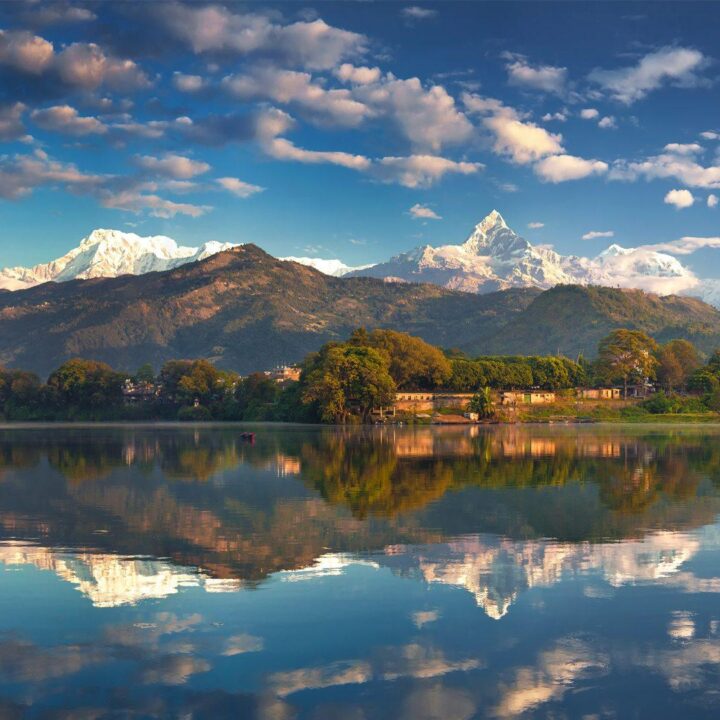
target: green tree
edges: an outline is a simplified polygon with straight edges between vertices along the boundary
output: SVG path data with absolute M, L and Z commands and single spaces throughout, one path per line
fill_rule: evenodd
M 452 365 L 440 349 L 427 343 L 421 339 L 405 333 L 382 329 L 377 329 L 368 334 L 363 327 L 351 335 L 350 344 L 373 347 L 387 355 L 389 363 L 389 372 L 399 389 L 413 389 L 430 390 L 443 385 L 449 380 L 452 374 Z
M 490 388 L 486 386 L 486 387 L 479 389 L 471 399 L 468 405 L 468 411 L 476 413 L 482 418 L 488 418 L 494 416 L 494 408 Z
M 396 385 L 389 372 L 389 362 L 386 355 L 373 347 L 332 343 L 325 346 L 315 355 L 310 358 L 303 372 L 304 391 L 302 397 L 304 404 L 316 403 L 323 422 L 345 423 L 356 409 L 361 419 L 367 420 L 373 407 L 390 404 L 394 399 Z
M 76 414 L 107 415 L 109 411 L 121 404 L 123 399 L 122 389 L 127 375 L 115 371 L 108 365 L 98 361 L 75 358 L 66 362 L 49 376 L 47 385 L 56 403 L 72 415 Z
M 632 380 L 641 382 L 654 377 L 657 361 L 654 354 L 657 350 L 657 343 L 643 332 L 625 329 L 619 329 L 613 331 L 602 340 L 599 347 L 599 356 L 597 366 L 597 372 L 602 379 L 607 382 L 614 382 L 622 380 L 624 388 L 624 396 L 627 397 L 627 383 Z
M 135 374 L 134 378 L 136 382 L 141 383 L 145 383 L 150 384 L 155 381 L 155 373 L 153 368 L 150 363 L 146 363 L 139 367 Z

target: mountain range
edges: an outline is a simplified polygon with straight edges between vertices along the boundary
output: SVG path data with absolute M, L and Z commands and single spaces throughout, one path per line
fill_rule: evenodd
M 594 258 L 561 255 L 548 246 L 534 245 L 513 231 L 498 211 L 494 210 L 472 229 L 466 241 L 458 245 L 422 246 L 377 264 L 352 267 L 340 260 L 308 257 L 288 257 L 280 258 L 313 267 L 327 275 L 338 277 L 364 276 L 406 282 L 429 282 L 449 289 L 477 293 L 485 293 L 517 287 L 547 289 L 559 284 L 599 285 L 643 289 L 664 295 L 680 293 L 698 296 L 720 308 L 720 283 L 710 280 L 701 281 L 672 255 L 646 247 L 626 248 L 613 244 Z M 98 229 L 89 234 L 78 246 L 56 260 L 29 268 L 16 267 L 0 270 L 0 289 L 23 289 L 49 281 L 62 281 L 143 273 L 171 269 L 237 246 L 231 243 L 208 242 L 199 247 L 182 247 L 166 236 L 143 237 L 114 230 Z
M 697 299 L 674 296 L 662 297 L 637 290 L 561 285 L 545 291 L 522 287 L 482 294 L 454 291 L 431 284 L 397 282 L 365 277 L 332 277 L 299 263 L 275 259 L 253 244 L 246 244 L 164 271 L 108 278 L 48 282 L 21 291 L 0 291 L 0 365 L 28 368 L 44 376 L 70 357 L 80 356 L 105 361 L 117 368 L 131 370 L 148 361 L 157 367 L 170 358 L 208 358 L 219 366 L 245 373 L 269 368 L 278 363 L 298 361 L 326 341 L 344 339 L 356 326 L 389 327 L 417 335 L 436 345 L 459 348 L 472 355 L 493 353 L 546 354 L 560 351 L 573 358 L 580 351 L 592 357 L 602 336 L 615 327 L 643 329 L 662 341 L 684 336 L 708 353 L 720 345 L 720 312 Z

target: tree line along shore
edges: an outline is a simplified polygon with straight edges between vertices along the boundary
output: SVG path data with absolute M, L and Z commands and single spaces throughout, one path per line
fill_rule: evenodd
M 616 329 L 600 342 L 596 360 L 558 356 L 467 356 L 458 350 L 437 348 L 414 336 L 391 330 L 358 328 L 343 342 L 330 342 L 307 356 L 292 374 L 279 380 L 262 371 L 244 377 L 202 359 L 166 361 L 157 373 L 148 363 L 132 373 L 119 371 L 100 361 L 72 358 L 51 373 L 46 382 L 30 371 L 0 368 L 0 419 L 4 421 L 115 421 L 119 420 L 270 421 L 343 424 L 377 422 L 377 408 L 393 408 L 398 392 L 468 393 L 466 410 L 471 417 L 487 421 L 513 421 L 573 418 L 632 420 L 665 416 L 711 420 L 720 412 L 720 350 L 706 358 L 687 340 L 673 340 L 661 345 L 640 330 Z M 540 408 L 513 409 L 512 414 L 497 401 L 499 391 L 553 391 L 553 401 Z M 578 403 L 578 388 L 615 388 L 623 402 Z M 397 411 L 387 422 L 424 422 L 429 416 Z

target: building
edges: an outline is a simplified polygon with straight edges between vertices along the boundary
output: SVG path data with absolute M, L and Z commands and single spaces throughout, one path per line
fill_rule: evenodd
M 504 391 L 500 393 L 500 403 L 505 406 L 520 405 L 553 404 L 556 400 L 556 393 L 547 391 Z
M 617 400 L 622 398 L 622 390 L 619 388 L 578 388 L 577 395 L 579 399 L 596 400 Z
M 295 367 L 284 365 L 272 369 L 272 370 L 265 373 L 271 379 L 280 384 L 291 382 L 296 382 L 300 380 L 301 370 L 299 367 Z
M 403 391 L 396 393 L 394 407 L 396 411 L 413 413 L 432 412 L 439 409 L 452 409 L 465 410 L 473 395 L 472 393 L 452 393 L 412 392 Z

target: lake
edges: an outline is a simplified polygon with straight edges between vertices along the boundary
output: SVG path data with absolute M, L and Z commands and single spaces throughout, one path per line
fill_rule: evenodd
M 73 719 L 116 718 L 240 718 L 332 720 L 466 720 L 472 718 L 716 718 L 720 710 L 720 428 L 598 425 L 351 429 L 258 426 L 255 444 L 243 443 L 238 426 L 0 428 L 0 717 Z

